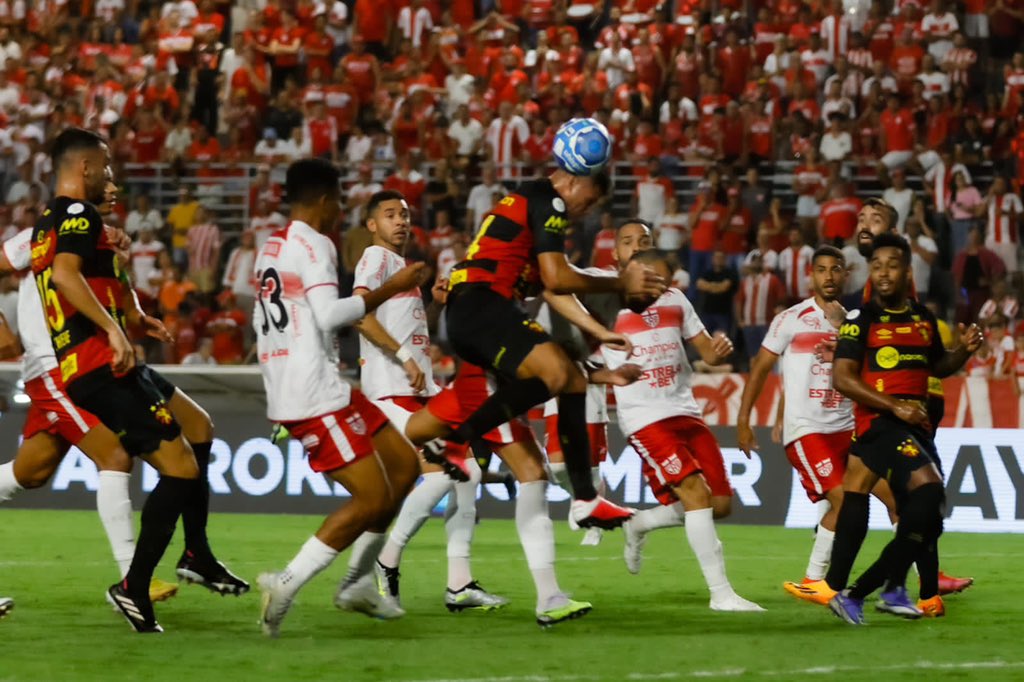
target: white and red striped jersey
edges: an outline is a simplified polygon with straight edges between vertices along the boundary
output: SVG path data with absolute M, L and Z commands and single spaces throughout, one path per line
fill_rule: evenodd
M 221 233 L 216 224 L 209 222 L 191 227 L 188 232 L 188 247 L 189 269 L 192 271 L 216 268 L 218 252 L 221 246 Z
M 159 293 L 157 288 L 151 280 L 159 271 L 157 263 L 160 253 L 166 249 L 163 243 L 154 239 L 148 243 L 140 241 L 134 241 L 130 248 L 133 279 L 135 288 L 151 297 L 156 297 Z
M 809 48 L 801 52 L 801 60 L 804 67 L 815 75 L 816 82 L 821 86 L 832 64 L 833 59 L 831 55 L 826 49 L 820 49 L 814 52 Z
M 740 321 L 743 326 L 767 326 L 772 319 L 776 306 L 785 300 L 785 290 L 780 280 L 774 273 L 766 271 L 759 274 L 745 276 L 741 281 L 738 294 L 738 302 L 740 313 Z
M 613 330 L 627 336 L 633 345 L 632 355 L 627 356 L 625 352 L 601 347 L 608 368 L 615 369 L 628 362 L 639 365 L 644 370 L 640 380 L 628 386 L 614 386 L 614 391 L 620 428 L 626 437 L 651 424 L 676 416 L 702 417 L 702 411 L 693 394 L 691 386 L 692 369 L 686 355 L 683 343 L 707 332 L 690 302 L 680 290 L 671 288 L 641 314 L 622 309 L 618 314 Z
M 337 249 L 332 241 L 302 221 L 291 221 L 287 227 L 272 234 L 256 257 L 255 271 L 259 292 L 253 323 L 257 338 L 257 353 L 266 391 L 268 419 L 279 421 L 298 421 L 326 415 L 348 406 L 351 398 L 351 388 L 338 372 L 336 339 L 333 330 L 319 328 L 308 294 L 313 288 L 328 287 L 338 290 Z
M 35 278 L 29 272 L 20 282 L 18 294 L 17 315 L 18 332 L 24 351 L 22 362 L 22 378 L 25 383 L 44 375 L 58 367 Z M 4 254 L 15 271 L 26 271 L 31 265 L 32 229 L 28 227 L 3 243 Z
M 428 379 L 425 391 L 419 394 L 411 387 L 402 362 L 360 335 L 361 390 L 370 400 L 377 400 L 398 396 L 433 396 L 440 390 L 433 379 L 432 362 L 430 356 L 430 340 L 424 304 L 418 287 L 390 299 L 377 308 L 374 314 L 377 320 L 393 339 L 411 352 L 413 358 Z M 372 245 L 366 248 L 355 269 L 354 290 L 376 290 L 407 264 L 403 257 L 383 247 Z
M 940 161 L 927 170 L 923 180 L 932 184 L 932 188 L 936 211 L 941 213 L 946 211 L 947 205 L 950 200 L 953 186 L 953 179 L 957 172 L 963 173 L 968 184 L 972 182 L 970 171 L 963 163 L 955 163 L 948 167 L 941 159 Z
M 1011 324 L 1011 329 L 1013 322 L 1017 317 L 1020 310 L 1019 303 L 1015 296 L 1004 296 L 999 302 L 993 299 L 987 299 L 980 309 L 977 316 L 979 320 L 984 320 L 999 312 L 1006 316 Z
M 1001 196 L 993 198 L 988 204 L 988 219 L 986 235 L 986 244 L 1018 244 L 1018 226 L 1021 215 L 1024 211 L 1024 206 L 1018 196 L 1010 191 Z
M 854 430 L 852 402 L 832 387 L 832 363 L 818 360 L 814 349 L 819 343 L 836 340 L 836 332 L 812 296 L 775 317 L 761 347 L 782 358 L 782 376 L 784 396 L 783 441 L 786 445 L 806 435 L 835 433 Z
M 779 270 L 782 277 L 787 297 L 791 299 L 803 299 L 808 297 L 810 292 L 810 285 L 809 278 L 813 256 L 813 249 L 806 244 L 798 248 L 790 247 L 783 250 L 779 255 Z
M 253 273 L 256 253 L 255 249 L 244 249 L 237 246 L 231 253 L 226 264 L 222 284 L 226 288 L 236 295 L 255 296 L 256 291 Z
M 414 48 L 420 48 L 429 37 L 434 25 L 429 9 L 425 7 L 415 9 L 410 6 L 405 6 L 398 12 L 397 27 L 402 33 L 403 37 L 410 40 Z
M 845 55 L 848 50 L 849 37 L 852 25 L 849 17 L 844 13 L 839 15 L 830 15 L 823 18 L 820 24 L 820 33 L 825 48 L 834 62 L 836 56 Z
M 943 66 L 953 84 L 960 84 L 969 85 L 969 71 L 977 61 L 977 52 L 967 47 L 963 48 L 953 47 L 946 55 L 943 61 Z
M 871 73 L 874 61 L 874 57 L 869 49 L 865 48 L 854 48 L 848 51 L 846 57 L 850 66 L 861 70 L 864 74 Z
M 826 185 L 827 177 L 827 170 L 824 166 L 816 165 L 813 169 L 806 166 L 799 166 L 794 171 L 794 175 L 797 182 L 800 186 L 799 194 L 803 196 L 816 196 L 823 190 Z
M 529 127 L 524 119 L 517 115 L 513 115 L 507 122 L 499 118 L 495 118 L 489 126 L 485 135 L 485 140 L 491 151 L 492 160 L 499 169 L 499 175 L 504 176 L 508 174 L 508 165 L 515 163 L 518 159 L 522 149 L 530 137 Z

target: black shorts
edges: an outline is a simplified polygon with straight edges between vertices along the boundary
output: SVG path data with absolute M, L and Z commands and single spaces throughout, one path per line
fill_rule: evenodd
M 862 435 L 855 438 L 851 446 L 850 454 L 859 457 L 872 472 L 887 480 L 898 500 L 905 494 L 910 477 L 914 471 L 927 466 L 936 464 L 934 439 L 929 431 L 913 427 L 892 415 L 885 414 L 876 417 L 867 431 Z
M 67 388 L 68 395 L 75 404 L 90 412 L 119 437 L 124 448 L 132 456 L 147 455 L 156 451 L 162 442 L 175 440 L 181 433 L 180 427 L 171 414 L 161 390 L 154 381 L 153 376 L 160 376 L 147 367 L 136 368 L 122 377 L 115 377 L 108 366 L 96 370 L 72 382 Z M 163 379 L 164 389 L 171 384 Z
M 162 375 L 148 365 L 140 365 L 138 368 L 139 373 L 154 384 L 159 394 L 163 397 L 165 402 L 169 402 L 175 393 L 176 387 Z
M 447 329 L 450 342 L 457 355 L 464 360 L 495 372 L 503 379 L 516 379 L 518 368 L 535 346 L 552 341 L 550 336 L 513 301 L 496 293 L 486 285 L 461 285 L 450 294 L 446 308 Z

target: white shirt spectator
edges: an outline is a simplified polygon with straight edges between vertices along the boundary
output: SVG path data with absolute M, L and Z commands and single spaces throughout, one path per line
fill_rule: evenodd
M 826 132 L 822 137 L 819 149 L 822 157 L 825 161 L 840 161 L 846 158 L 852 151 L 852 137 L 848 131 L 842 131 L 835 135 L 830 132 Z
M 912 252 L 912 268 L 914 284 L 918 293 L 923 299 L 928 291 L 932 267 L 922 256 L 915 252 Z M 934 240 L 926 235 L 920 234 L 916 240 L 917 246 L 928 253 L 937 254 L 938 250 L 937 246 Z
M 375 180 L 367 183 L 358 182 L 354 184 L 349 188 L 347 193 L 350 198 L 364 199 L 368 201 L 373 194 L 382 190 L 383 186 Z M 351 227 L 356 227 L 361 224 L 363 205 L 356 205 L 350 212 L 349 219 L 349 223 Z
M 684 96 L 679 102 L 679 118 L 684 121 L 698 121 L 698 111 L 697 106 L 694 101 Z M 668 102 L 664 102 L 661 106 L 659 112 L 659 123 L 667 123 L 670 119 L 670 108 Z
M 655 224 L 656 248 L 662 251 L 676 252 L 681 248 L 688 231 L 688 213 L 678 213 L 672 215 L 662 214 Z M 677 287 L 684 290 L 684 287 Z
M 474 118 L 470 118 L 468 123 L 464 124 L 458 119 L 454 120 L 449 124 L 448 133 L 448 137 L 456 142 L 456 155 L 461 156 L 468 156 L 472 154 L 478 143 L 483 137 L 484 131 L 481 123 Z
M 273 232 L 282 229 L 288 224 L 288 220 L 281 214 L 275 211 L 266 216 L 258 217 L 253 217 L 250 222 L 250 229 L 254 232 L 255 246 L 257 253 Z
M 161 11 L 161 18 L 165 17 L 175 10 L 179 12 L 184 26 L 190 25 L 199 14 L 196 4 L 191 0 L 180 0 L 178 1 L 172 1 L 164 2 Z
M 335 0 L 332 2 L 328 1 L 330 8 L 327 12 L 327 23 L 326 32 L 333 38 L 336 47 L 347 44 L 348 38 L 348 25 L 347 25 L 349 13 L 347 5 L 340 0 Z M 314 14 L 320 13 L 319 6 L 326 6 L 321 2 L 317 2 L 317 9 Z
M 868 278 L 868 269 L 867 260 L 860 253 L 858 247 L 854 244 L 848 244 L 841 249 L 846 263 L 848 273 L 843 291 L 844 295 L 849 295 L 858 294 L 862 292 Z
M 124 0 L 97 0 L 95 4 L 95 15 L 106 22 L 113 21 L 117 14 L 125 9 Z
M 937 95 L 945 95 L 949 93 L 950 89 L 950 79 L 948 75 L 938 70 L 935 70 L 930 73 L 922 73 L 917 76 L 917 80 L 921 81 L 924 85 L 924 90 L 923 97 L 928 100 Z
M 517 115 L 513 115 L 507 122 L 499 118 L 495 118 L 491 123 L 486 134 L 486 142 L 490 150 L 492 160 L 499 169 L 499 174 L 505 175 L 510 171 L 506 166 L 515 162 L 522 147 L 527 141 L 530 135 L 528 125 L 524 119 Z
M 461 76 L 450 74 L 446 76 L 444 83 L 445 88 L 447 92 L 447 112 L 450 118 L 453 116 L 458 106 L 462 104 L 468 104 L 474 91 L 475 84 L 475 80 L 473 76 L 464 72 Z
M 626 73 L 636 70 L 632 54 L 626 47 L 622 46 L 616 51 L 611 47 L 607 47 L 601 50 L 598 62 L 598 69 L 605 71 L 607 77 L 609 90 L 616 88 L 624 82 Z
M 911 210 L 914 197 L 914 191 L 906 187 L 902 190 L 897 190 L 891 186 L 883 192 L 883 199 L 897 210 L 898 214 L 897 228 L 900 233 L 904 233 L 904 226 L 907 218 Z
M 488 185 L 481 183 L 473 187 L 468 196 L 466 204 L 467 208 L 467 220 L 473 234 L 475 235 L 483 218 L 491 209 L 494 204 L 494 194 L 506 195 L 508 189 L 502 184 L 496 181 L 494 184 Z
M 920 30 L 926 37 L 941 38 L 929 44 L 928 51 L 935 58 L 938 63 L 942 63 L 947 53 L 953 48 L 952 37 L 959 29 L 959 24 L 955 15 L 950 12 L 939 15 L 930 12 L 921 19 Z
M 187 126 L 180 128 L 172 128 L 168 133 L 165 139 L 164 148 L 170 152 L 173 156 L 179 157 L 183 155 L 192 143 L 192 136 L 191 129 Z
M 163 221 L 159 212 L 154 208 L 150 208 L 150 210 L 144 214 L 135 209 L 129 212 L 125 220 L 125 231 L 130 235 L 136 235 L 141 229 L 143 224 L 146 223 L 153 229 L 158 229 L 163 225 Z
M 255 282 L 253 275 L 256 249 L 244 249 L 236 246 L 232 251 L 226 263 L 222 280 L 222 285 L 230 290 L 235 296 L 254 297 L 256 293 Z
M 218 364 L 216 360 L 212 355 L 205 358 L 203 356 L 200 352 L 196 351 L 188 354 L 183 358 L 182 363 L 184 365 L 196 366 L 201 365 L 213 366 Z
M 349 138 L 346 144 L 344 156 L 349 163 L 359 163 L 366 160 L 373 146 L 373 142 L 371 137 L 365 134 L 358 137 L 354 135 Z
M 434 26 L 429 9 L 422 7 L 414 10 L 411 6 L 405 6 L 398 12 L 397 26 L 405 39 L 411 40 L 413 47 L 418 49 L 424 43 Z
M 823 48 L 816 51 L 807 48 L 801 54 L 801 60 L 805 68 L 812 72 L 815 75 L 816 81 L 820 86 L 824 81 L 826 76 L 831 68 L 832 58 L 828 51 Z
M 151 298 L 155 298 L 159 292 L 153 281 L 154 276 L 159 275 L 159 269 L 157 265 L 160 253 L 166 248 L 162 242 L 154 239 L 147 244 L 140 241 L 133 241 L 130 248 L 133 279 L 136 287 Z
M 880 88 L 883 93 L 894 93 L 898 92 L 898 86 L 894 77 L 887 75 L 878 78 L 872 76 L 865 79 L 861 87 L 861 97 L 867 97 L 876 81 L 880 84 Z

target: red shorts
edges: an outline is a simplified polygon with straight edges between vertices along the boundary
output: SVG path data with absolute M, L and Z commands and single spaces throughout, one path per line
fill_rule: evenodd
M 310 467 L 314 472 L 323 473 L 339 469 L 374 453 L 372 437 L 389 423 L 386 416 L 359 391 L 352 390 L 350 404 L 332 413 L 309 419 L 291 422 L 282 422 L 294 437 L 301 442 L 308 455 Z
M 428 401 L 426 407 L 432 415 L 450 427 L 456 428 L 475 412 L 492 393 L 486 372 L 479 367 L 463 361 L 452 382 L 439 393 Z M 516 418 L 487 433 L 482 440 L 493 446 L 501 446 L 536 439 L 528 424 L 521 418 Z
M 853 434 L 853 430 L 827 434 L 808 434 L 792 442 L 785 447 L 787 458 L 798 473 L 802 484 L 810 500 L 816 502 L 825 499 L 827 492 L 842 485 Z
M 731 496 L 733 492 L 726 474 L 723 456 L 717 441 L 702 419 L 686 416 L 676 416 L 656 422 L 641 429 L 630 436 L 629 441 L 640 456 L 643 464 L 643 471 L 652 490 L 659 502 L 664 505 L 670 505 L 678 501 L 673 489 L 689 476 L 701 472 L 713 496 Z
M 606 457 L 608 452 L 607 435 L 607 423 L 588 423 L 587 427 L 591 454 L 591 464 L 596 468 Z M 562 447 L 558 435 L 558 415 L 554 414 L 545 417 L 545 449 L 550 459 L 554 453 L 558 453 L 558 457 L 562 457 Z
M 59 368 L 55 368 L 46 374 L 31 380 L 25 384 L 24 391 L 31 401 L 22 433 L 25 441 L 38 433 L 45 432 L 58 437 L 76 446 L 90 430 L 101 423 L 90 413 L 74 405 L 66 393 Z

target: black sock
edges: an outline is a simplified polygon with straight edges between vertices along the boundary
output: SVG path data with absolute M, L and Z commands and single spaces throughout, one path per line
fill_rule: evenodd
M 869 516 L 869 499 L 867 494 L 852 492 L 844 492 L 844 496 L 837 519 L 834 540 L 829 569 L 825 578 L 828 585 L 835 590 L 841 590 L 846 588 L 854 562 L 867 533 Z
M 483 436 L 492 430 L 525 413 L 533 407 L 549 400 L 551 396 L 546 384 L 539 377 L 512 381 L 500 387 L 461 425 L 457 428 L 449 439 L 455 442 L 467 443 Z
M 854 582 L 849 589 L 849 594 L 851 598 L 862 600 L 887 583 L 887 579 L 891 576 L 894 556 L 898 542 L 895 538 L 886 546 L 878 559 L 862 574 Z
M 140 532 L 130 569 L 125 579 L 127 589 L 133 592 L 148 594 L 149 585 L 155 568 L 162 557 L 173 535 L 175 527 L 185 501 L 195 481 L 167 476 L 162 476 L 147 499 L 142 511 Z
M 597 495 L 592 478 L 589 436 L 586 423 L 585 402 L 586 398 L 585 394 L 564 394 L 558 397 L 558 433 L 564 456 L 564 462 L 572 485 L 574 498 L 582 500 L 593 500 Z
M 210 496 L 208 480 L 208 472 L 212 443 L 191 444 L 199 469 L 199 476 L 192 484 L 190 493 L 182 509 L 182 522 L 185 538 L 185 546 L 187 551 L 194 555 L 202 557 L 212 557 L 212 552 L 209 546 L 207 535 Z
M 901 514 L 898 530 L 906 524 L 908 532 L 912 536 L 914 553 L 907 564 L 908 569 L 911 561 L 916 561 L 921 582 L 920 598 L 927 599 L 938 595 L 938 573 L 939 567 L 937 542 L 943 527 L 942 510 L 945 498 L 943 486 L 937 483 L 923 485 L 909 493 L 906 508 Z
M 938 594 L 938 583 L 939 561 L 937 549 L 937 541 L 924 544 L 916 560 L 920 581 L 920 599 L 930 599 Z

